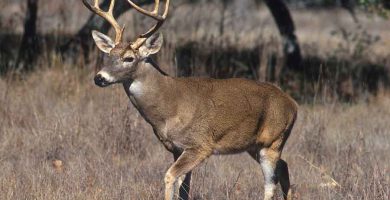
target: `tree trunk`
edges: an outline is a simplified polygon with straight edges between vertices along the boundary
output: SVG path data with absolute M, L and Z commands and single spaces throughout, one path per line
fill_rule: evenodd
M 38 0 L 27 0 L 27 6 L 26 15 L 24 23 L 24 31 L 21 43 L 16 61 L 15 67 L 16 71 L 31 70 L 33 65 L 35 64 L 36 58 L 40 51 L 38 37 L 36 31 L 36 26 L 38 6 Z
M 390 9 L 390 1 L 383 0 L 383 4 L 384 8 L 389 9 Z
M 286 61 L 285 65 L 287 69 L 297 71 L 303 71 L 301 51 L 300 52 L 300 47 L 295 34 L 295 28 L 293 20 L 287 7 L 282 0 L 265 0 L 266 4 L 270 10 L 276 23 L 283 40 L 283 49 Z
M 359 22 L 357 17 L 355 13 L 356 1 L 357 0 L 340 0 L 341 6 L 343 8 L 347 10 L 351 15 L 355 23 L 358 23 Z
M 106 34 L 110 30 L 111 26 L 108 22 L 101 17 L 95 14 L 92 14 L 87 21 L 77 33 L 77 34 L 66 43 L 60 47 L 60 51 L 63 56 L 70 57 L 77 57 L 78 54 L 82 53 L 85 61 L 88 62 L 88 58 L 90 51 L 93 47 L 93 40 L 91 36 L 91 30 L 97 30 L 101 32 Z M 128 2 L 124 0 L 116 1 L 115 7 L 113 12 L 116 19 L 131 8 Z M 136 4 L 141 6 L 150 4 L 155 2 L 152 0 L 134 0 Z M 99 5 L 103 10 L 107 10 L 110 4 L 110 0 L 105 0 Z M 90 12 L 86 7 L 84 12 Z

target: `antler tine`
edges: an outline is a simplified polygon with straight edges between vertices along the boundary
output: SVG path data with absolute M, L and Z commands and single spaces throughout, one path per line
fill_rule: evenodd
M 122 35 L 124 30 L 124 28 L 121 28 L 121 27 L 116 20 L 113 15 L 113 11 L 115 4 L 115 0 L 111 0 L 108 11 L 106 12 L 101 9 L 99 5 L 99 0 L 94 0 L 94 4 L 93 6 L 86 1 L 88 0 L 82 0 L 84 5 L 91 11 L 95 13 L 101 17 L 105 19 L 112 25 L 114 29 L 116 34 L 115 39 L 115 44 L 119 44 L 120 43 L 122 39 Z
M 115 4 L 115 0 L 111 0 L 109 7 L 109 8 L 108 12 L 111 13 L 109 14 L 113 16 L 113 11 Z M 99 0 L 95 0 L 97 1 Z
M 138 49 L 146 40 L 149 37 L 157 31 L 163 24 L 169 12 L 169 8 L 170 0 L 166 0 L 164 13 L 161 17 L 159 14 L 159 0 L 155 0 L 155 6 L 153 11 L 147 11 L 138 6 L 130 0 L 128 0 L 129 4 L 135 9 L 141 13 L 154 19 L 157 20 L 157 23 L 145 33 L 141 34 L 134 43 L 131 44 L 131 48 L 136 49 Z
M 145 10 L 137 5 L 133 2 L 131 1 L 133 0 L 128 0 L 128 1 L 133 8 L 139 12 L 143 14 L 153 18 L 153 19 L 158 20 L 158 21 L 163 20 L 161 16 L 158 15 L 159 7 L 159 0 L 155 0 L 155 5 L 154 10 L 150 12 L 150 11 Z

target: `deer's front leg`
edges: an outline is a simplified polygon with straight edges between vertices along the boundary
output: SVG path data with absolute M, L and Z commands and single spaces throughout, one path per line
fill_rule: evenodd
M 174 163 L 168 170 L 165 177 L 165 200 L 172 200 L 174 199 L 175 191 L 177 190 L 178 184 L 178 178 L 188 173 L 198 165 L 204 160 L 211 155 L 211 151 L 200 149 L 187 149 L 182 153 Z
M 190 171 L 185 174 L 179 177 L 177 182 L 178 188 L 176 188 L 175 195 L 178 195 L 180 200 L 188 200 L 190 196 L 191 180 L 192 172 Z M 174 161 L 177 161 L 180 156 L 183 153 L 181 152 L 175 152 L 173 153 L 174 157 Z

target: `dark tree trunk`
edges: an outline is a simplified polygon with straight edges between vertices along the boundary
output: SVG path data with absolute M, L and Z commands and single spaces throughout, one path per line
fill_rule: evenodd
M 27 0 L 27 6 L 26 15 L 24 23 L 24 33 L 22 37 L 21 44 L 19 48 L 18 56 L 16 62 L 15 68 L 19 71 L 26 70 L 31 70 L 33 65 L 35 64 L 36 58 L 40 50 L 39 46 L 39 42 L 36 30 L 36 26 L 38 6 L 38 0 Z
M 71 39 L 65 44 L 60 47 L 60 50 L 63 56 L 70 57 L 77 57 L 76 55 L 82 53 L 84 58 L 87 63 L 88 61 L 88 57 L 90 52 L 93 47 L 93 40 L 91 36 L 91 30 L 97 30 L 101 32 L 106 34 L 110 30 L 111 26 L 108 22 L 96 14 L 92 14 L 87 21 L 72 39 Z M 116 1 L 116 4 L 114 8 L 114 16 L 116 19 L 131 8 L 128 2 L 124 0 Z M 134 0 L 136 4 L 141 6 L 153 3 L 155 2 L 152 0 Z M 103 10 L 107 10 L 109 6 L 110 0 L 105 0 L 99 5 Z M 86 7 L 84 12 L 90 12 Z
M 359 22 L 357 17 L 355 13 L 356 1 L 357 0 L 340 0 L 341 6 L 343 8 L 347 10 L 351 15 L 355 23 L 358 23 Z
M 283 40 L 283 49 L 286 61 L 285 65 L 287 69 L 297 71 L 303 71 L 301 51 L 300 52 L 300 47 L 295 34 L 295 28 L 293 20 L 288 9 L 283 0 L 265 0 L 266 4 L 270 10 L 276 23 Z
M 383 0 L 383 4 L 384 8 L 389 9 L 390 9 L 390 1 L 386 0 Z

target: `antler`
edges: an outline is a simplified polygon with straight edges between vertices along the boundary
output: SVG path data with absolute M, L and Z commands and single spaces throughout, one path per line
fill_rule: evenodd
M 99 6 L 99 0 L 94 0 L 94 5 L 89 4 L 87 1 L 88 0 L 82 0 L 85 6 L 91 11 L 95 13 L 101 17 L 105 19 L 112 25 L 114 29 L 116 34 L 115 39 L 115 44 L 119 44 L 121 42 L 124 29 L 124 26 L 122 29 L 121 27 L 115 19 L 113 15 L 113 11 L 115 4 L 115 0 L 111 0 L 108 11 L 103 11 Z
M 136 10 L 145 15 L 157 20 L 157 23 L 145 33 L 141 34 L 136 40 L 135 42 L 131 44 L 131 48 L 133 49 L 137 49 L 145 42 L 147 38 L 154 34 L 163 24 L 168 14 L 169 10 L 169 8 L 170 0 L 166 0 L 164 13 L 160 17 L 159 12 L 159 0 L 155 0 L 155 6 L 153 11 L 147 11 L 143 9 L 134 3 L 133 4 L 132 0 L 128 0 L 129 4 Z

